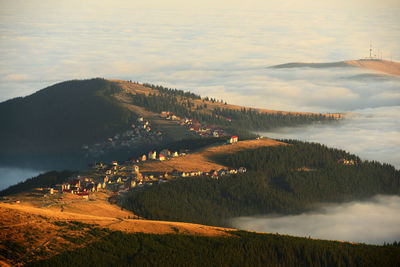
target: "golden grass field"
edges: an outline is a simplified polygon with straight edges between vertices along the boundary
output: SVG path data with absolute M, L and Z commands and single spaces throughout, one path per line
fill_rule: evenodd
M 208 172 L 211 170 L 217 170 L 222 168 L 226 168 L 226 166 L 221 165 L 212 161 L 209 157 L 221 154 L 230 154 L 241 150 L 250 149 L 255 149 L 261 147 L 283 145 L 286 143 L 279 142 L 268 138 L 263 138 L 258 140 L 248 140 L 229 145 L 212 146 L 196 152 L 177 157 L 164 161 L 147 161 L 141 164 L 140 169 L 143 172 L 171 172 L 175 170 L 182 172 L 188 172 L 197 171 Z
M 35 201 L 29 192 L 12 197 L 20 200 L 20 203 L 0 203 L 0 252 L 0 266 L 17 266 L 26 261 L 44 259 L 66 250 L 70 250 L 85 246 L 89 243 L 95 241 L 99 238 L 90 234 L 90 228 L 96 227 L 133 233 L 137 232 L 155 234 L 178 234 L 212 236 L 220 236 L 229 235 L 226 231 L 235 229 L 221 228 L 188 223 L 131 219 L 138 218 L 134 214 L 108 202 L 107 198 L 111 196 L 104 192 L 97 192 L 90 195 L 91 201 L 85 200 L 78 196 L 70 194 L 61 194 L 45 201 L 38 198 Z M 74 222 L 78 222 L 93 226 L 74 229 Z M 80 237 L 83 243 L 77 243 L 72 240 Z M 24 248 L 22 251 L 15 249 L 16 246 Z M 61 211 L 60 203 L 63 203 L 64 211 Z M 34 254 L 40 250 L 40 254 Z

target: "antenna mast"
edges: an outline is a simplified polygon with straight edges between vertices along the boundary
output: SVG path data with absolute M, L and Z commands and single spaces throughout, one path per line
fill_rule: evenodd
M 369 48 L 370 54 L 370 58 L 372 58 L 372 43 L 370 43 L 370 50 Z

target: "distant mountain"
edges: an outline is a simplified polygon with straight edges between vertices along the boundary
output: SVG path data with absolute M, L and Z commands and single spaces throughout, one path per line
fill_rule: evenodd
M 275 68 L 279 69 L 284 68 L 302 68 L 306 67 L 311 68 L 343 68 L 356 67 L 363 68 L 380 72 L 392 75 L 400 76 L 400 63 L 386 60 L 370 59 L 372 60 L 364 59 L 354 60 L 336 62 L 322 63 L 303 63 L 299 62 L 289 63 L 271 66 L 270 68 Z
M 321 63 L 304 63 L 298 62 L 288 63 L 272 66 L 270 67 L 273 68 L 301 68 L 305 67 L 312 68 L 334 68 L 353 67 L 344 61 L 341 62 Z

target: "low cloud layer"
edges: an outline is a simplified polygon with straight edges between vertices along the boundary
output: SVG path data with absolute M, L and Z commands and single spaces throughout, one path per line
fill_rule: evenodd
M 340 111 L 368 106 L 380 106 L 399 101 L 398 97 L 391 98 L 388 94 L 381 95 L 375 104 L 366 94 L 370 86 L 377 88 L 376 81 L 370 85 L 349 81 L 336 82 L 337 73 L 333 70 L 325 72 L 290 71 L 266 70 L 266 66 L 296 61 L 334 61 L 359 58 L 367 55 L 372 35 L 374 46 L 382 49 L 386 58 L 393 52 L 394 59 L 400 60 L 400 56 L 395 53 L 399 48 L 398 7 L 385 1 L 376 10 L 374 1 L 366 2 L 327 1 L 317 4 L 306 1 L 273 1 L 266 4 L 262 1 L 253 1 L 244 8 L 238 1 L 220 1 L 218 5 L 207 3 L 201 4 L 205 9 L 198 8 L 193 3 L 185 4 L 181 1 L 168 2 L 169 9 L 165 9 L 165 3 L 158 1 L 139 4 L 126 1 L 120 5 L 110 1 L 80 1 L 72 0 L 64 3 L 45 0 L 17 1 L 0 3 L 0 53 L 0 101 L 29 94 L 57 81 L 94 77 L 117 78 L 156 83 L 195 91 L 203 95 L 210 95 L 223 98 L 230 102 L 266 108 L 317 111 Z M 386 81 L 384 87 L 394 87 Z M 324 79 L 315 83 L 319 77 Z M 340 71 L 347 77 L 346 71 Z
M 5 167 L 0 167 L 0 171 L 1 175 L 0 180 L 0 190 L 2 190 L 8 187 L 9 186 L 25 180 L 28 178 L 34 177 L 43 172 L 39 170 L 27 169 L 23 168 Z
M 276 138 L 295 139 L 322 143 L 332 147 L 340 148 L 358 155 L 363 159 L 389 163 L 393 165 L 398 169 L 400 168 L 400 127 L 399 123 L 400 119 L 400 106 L 375 108 L 359 110 L 347 114 L 345 120 L 336 124 L 318 125 L 303 127 L 277 129 L 270 132 L 260 132 L 261 135 Z
M 321 207 L 318 212 L 309 213 L 292 216 L 273 216 L 243 217 L 232 219 L 232 225 L 240 229 L 255 231 L 285 234 L 304 237 L 365 243 L 372 244 L 381 244 L 400 240 L 400 197 L 396 196 L 376 196 L 368 201 L 360 202 L 352 202 L 340 205 L 328 205 Z

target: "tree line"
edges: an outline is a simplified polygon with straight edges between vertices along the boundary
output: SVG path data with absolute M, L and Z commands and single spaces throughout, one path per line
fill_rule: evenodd
M 211 237 L 176 234 L 168 234 L 162 235 L 137 233 L 133 234 L 116 231 L 109 233 L 98 241 L 72 251 L 66 251 L 49 259 L 28 263 L 27 266 L 188 266 L 320 266 L 400 266 L 400 248 L 393 246 L 377 246 L 336 242 L 332 241 L 314 240 L 274 234 L 262 234 L 239 231 L 227 232 L 231 236 Z
M 156 85 L 148 83 L 143 83 L 143 86 L 151 88 L 154 90 L 158 90 L 161 94 L 177 96 L 193 99 L 201 99 L 201 96 L 188 91 L 186 91 L 175 89 L 164 87 L 160 85 Z
M 325 116 L 321 114 L 291 114 L 293 113 L 284 114 L 280 112 L 276 113 L 263 113 L 253 109 L 248 109 L 244 108 L 240 110 L 235 110 L 227 108 L 216 108 L 209 110 L 206 103 L 198 105 L 193 102 L 189 99 L 180 99 L 178 94 L 163 91 L 158 94 L 136 94 L 131 96 L 131 103 L 143 107 L 148 110 L 154 112 L 159 113 L 163 111 L 169 111 L 180 117 L 192 118 L 198 121 L 204 125 L 213 125 L 221 128 L 232 134 L 241 135 L 240 138 L 246 138 L 254 136 L 248 130 L 267 130 L 278 127 L 299 126 L 297 125 L 325 122 L 332 122 L 336 119 L 331 116 Z

